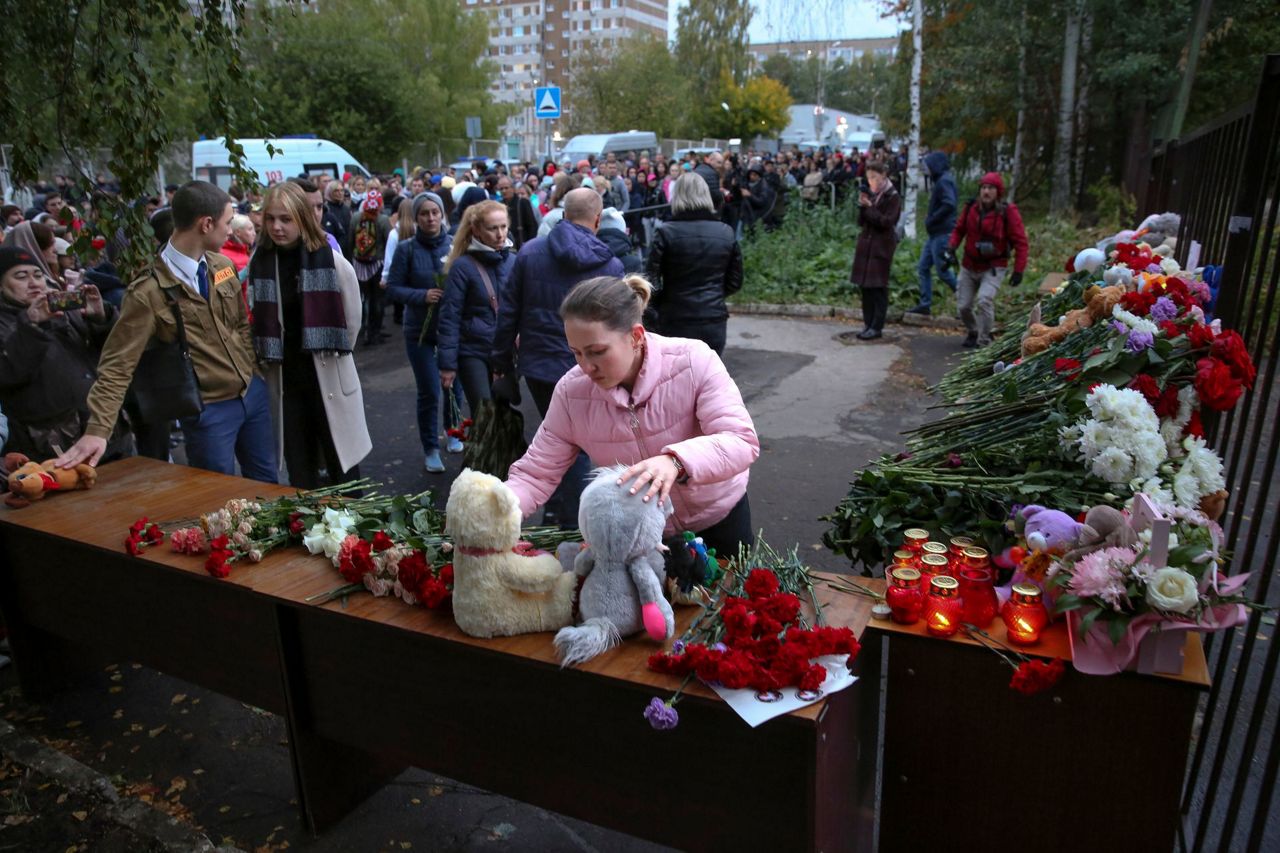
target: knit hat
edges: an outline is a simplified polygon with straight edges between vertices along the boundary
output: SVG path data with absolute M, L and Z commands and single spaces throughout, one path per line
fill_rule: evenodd
M 383 199 L 381 193 L 376 190 L 370 190 L 366 195 L 365 199 L 362 206 L 365 211 L 376 211 L 381 209 L 383 205 Z
M 14 247 L 0 247 L 0 279 L 16 266 L 28 265 L 40 268 L 40 264 L 34 256 L 26 250 Z
M 446 175 L 441 178 L 440 186 L 442 190 L 446 190 L 450 191 L 456 186 L 456 181 L 454 177 Z
M 576 168 L 579 170 L 586 169 L 590 170 L 590 162 L 586 159 L 582 159 L 577 162 Z
M 625 219 L 617 209 L 609 206 L 602 211 L 599 230 L 614 229 L 627 233 L 627 228 Z
M 416 221 L 420 212 L 422 205 L 429 202 L 435 205 L 439 210 L 443 218 L 445 212 L 445 208 L 439 195 L 433 192 L 425 191 L 414 197 L 413 204 L 413 214 Z
M 440 185 L 443 179 L 443 176 L 439 175 L 432 175 L 430 181 L 431 185 Z
M 1006 191 L 1002 177 L 999 172 L 993 171 L 985 174 L 981 180 L 979 186 L 986 185 L 990 185 L 995 187 L 997 191 L 997 198 L 1002 197 Z

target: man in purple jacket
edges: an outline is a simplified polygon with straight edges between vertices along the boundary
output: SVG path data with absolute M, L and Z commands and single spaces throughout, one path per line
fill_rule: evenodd
M 564 217 L 547 236 L 533 239 L 520 248 L 501 300 L 490 365 L 496 377 L 492 390 L 496 402 L 518 404 L 520 398 L 516 376 L 523 377 L 541 417 L 545 417 L 557 381 L 576 364 L 566 340 L 558 308 L 566 295 L 578 282 L 599 276 L 623 276 L 624 267 L 607 245 L 597 237 L 603 206 L 599 194 L 589 187 L 570 191 L 564 198 Z M 578 502 L 591 461 L 582 453 L 544 509 L 544 524 L 557 523 L 568 529 L 577 528 Z

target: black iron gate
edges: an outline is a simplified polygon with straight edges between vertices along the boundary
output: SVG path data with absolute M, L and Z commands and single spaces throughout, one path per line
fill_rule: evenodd
M 1182 139 L 1171 142 L 1153 153 L 1143 212 L 1175 211 L 1182 215 L 1176 257 L 1185 264 L 1194 241 L 1200 245 L 1200 264 L 1221 264 L 1222 280 L 1216 311 L 1225 326 L 1243 334 L 1259 370 L 1255 387 L 1232 412 L 1211 426 L 1210 436 L 1224 461 L 1231 495 L 1223 525 L 1233 573 L 1252 572 L 1248 588 L 1253 599 L 1280 606 L 1277 559 L 1280 546 L 1280 382 L 1277 345 L 1280 334 L 1280 222 L 1280 55 L 1269 55 L 1255 101 Z M 1206 646 L 1214 685 L 1205 699 L 1184 786 L 1182 848 L 1188 851 L 1280 850 L 1280 810 L 1275 793 L 1280 761 L 1275 695 L 1280 652 L 1274 616 L 1254 612 L 1246 626 L 1207 637 Z

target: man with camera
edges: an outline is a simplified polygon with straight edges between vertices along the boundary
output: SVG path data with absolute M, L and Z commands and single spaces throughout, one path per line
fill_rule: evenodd
M 966 203 L 950 236 L 944 259 L 947 268 L 956 264 L 955 251 L 963 240 L 965 246 L 957 288 L 958 312 L 968 331 L 962 346 L 969 348 L 986 346 L 991 342 L 995 299 L 1008 267 L 1010 254 L 1014 255 L 1014 267 L 1009 283 L 1014 286 L 1021 284 L 1028 257 L 1028 244 L 1024 227 L 1018 209 L 1014 204 L 1000 201 L 1005 191 L 999 172 L 988 172 L 981 180 L 978 197 Z

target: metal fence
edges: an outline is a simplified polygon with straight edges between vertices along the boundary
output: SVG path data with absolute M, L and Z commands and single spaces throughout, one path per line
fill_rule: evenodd
M 1175 211 L 1182 215 L 1177 255 L 1185 263 L 1194 241 L 1201 246 L 1200 263 L 1222 265 L 1221 287 L 1216 310 L 1225 327 L 1238 329 L 1248 343 L 1259 372 L 1254 387 L 1233 411 L 1210 426 L 1210 436 L 1223 459 L 1231 494 L 1223 524 L 1233 573 L 1250 572 L 1249 597 L 1273 606 L 1280 605 L 1277 559 L 1280 549 L 1280 378 L 1277 374 L 1280 333 L 1280 222 L 1280 55 L 1269 55 L 1254 103 L 1154 152 L 1143 212 Z M 1199 726 L 1185 781 L 1181 846 L 1186 851 L 1280 850 L 1280 805 L 1275 794 L 1280 758 L 1275 697 L 1280 653 L 1273 617 L 1254 611 L 1244 627 L 1209 636 L 1205 642 L 1213 684 L 1202 704 Z

